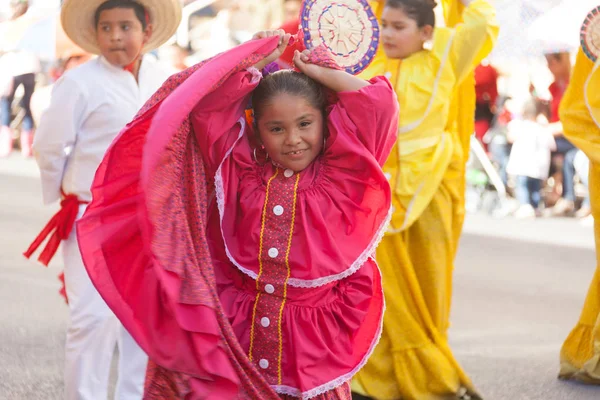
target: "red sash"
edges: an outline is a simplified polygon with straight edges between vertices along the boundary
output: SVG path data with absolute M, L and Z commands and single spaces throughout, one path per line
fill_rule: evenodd
M 61 202 L 61 208 L 52 218 L 38 235 L 29 247 L 26 252 L 23 253 L 26 258 L 30 258 L 33 254 L 49 235 L 51 235 L 44 249 L 38 259 L 43 265 L 47 266 L 57 251 L 61 241 L 66 240 L 69 236 L 72 230 L 79 211 L 79 206 L 83 204 L 88 204 L 89 202 L 79 200 L 77 196 L 73 194 L 66 195 L 61 189 L 63 199 Z

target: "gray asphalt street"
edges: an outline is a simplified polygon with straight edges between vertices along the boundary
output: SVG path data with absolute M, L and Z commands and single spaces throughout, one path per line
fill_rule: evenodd
M 577 320 L 595 265 L 592 227 L 585 227 L 572 220 L 541 220 L 531 221 L 495 220 L 482 216 L 469 216 L 456 267 L 451 342 L 455 353 L 487 400 L 585 400 L 600 399 L 600 388 L 562 382 L 556 379 L 559 349 L 564 339 Z M 0 400 L 61 400 L 63 350 L 67 308 L 58 294 L 61 259 L 58 255 L 50 268 L 44 268 L 20 256 L 57 207 L 42 207 L 39 183 L 34 163 L 16 155 L 7 160 L 0 160 Z

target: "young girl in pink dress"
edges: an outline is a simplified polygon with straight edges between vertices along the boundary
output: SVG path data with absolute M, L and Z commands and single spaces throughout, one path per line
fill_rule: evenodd
M 390 188 L 381 169 L 396 138 L 398 105 L 393 90 L 385 77 L 364 81 L 336 68 L 323 50 L 295 54 L 294 62 L 298 71 L 279 71 L 263 77 L 260 70 L 279 57 L 291 38 L 280 32 L 264 32 L 254 40 L 172 77 L 114 142 L 97 173 L 93 188 L 93 200 L 77 229 L 86 269 L 102 296 L 152 360 L 148 370 L 145 398 L 226 399 L 268 399 L 287 398 L 350 399 L 349 380 L 365 363 L 379 337 L 383 312 L 381 277 L 372 255 L 389 222 Z M 251 103 L 253 118 L 245 117 Z

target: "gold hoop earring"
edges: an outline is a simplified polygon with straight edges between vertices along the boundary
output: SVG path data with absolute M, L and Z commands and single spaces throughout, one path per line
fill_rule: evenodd
M 258 157 L 257 152 L 258 147 L 255 147 L 253 151 L 253 156 L 254 160 L 257 164 L 262 166 L 266 164 L 269 160 L 270 158 L 264 147 L 261 147 L 261 150 L 263 150 L 265 155 L 264 158 L 264 162 L 260 162 Z

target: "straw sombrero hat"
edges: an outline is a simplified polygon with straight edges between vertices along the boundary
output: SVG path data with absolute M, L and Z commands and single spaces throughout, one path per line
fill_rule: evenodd
M 88 52 L 95 54 L 100 54 L 100 50 L 97 44 L 94 18 L 96 10 L 108 0 L 65 0 L 62 6 L 61 19 L 64 30 L 68 37 L 77 45 Z M 182 8 L 179 0 L 134 0 L 145 8 L 148 12 L 150 21 L 153 26 L 153 35 L 143 49 L 144 53 L 158 48 L 174 35 L 180 23 L 182 16 Z
M 595 62 L 600 55 L 600 5 L 589 12 L 581 28 L 580 37 L 582 49 L 589 59 Z

